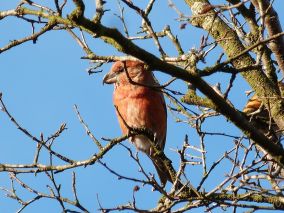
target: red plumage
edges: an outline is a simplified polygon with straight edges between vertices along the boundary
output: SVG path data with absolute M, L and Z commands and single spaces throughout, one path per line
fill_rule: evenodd
M 118 61 L 114 63 L 109 73 L 104 78 L 104 83 L 114 84 L 114 89 L 113 100 L 114 104 L 117 108 L 117 115 L 119 123 L 123 133 L 127 134 L 129 130 L 127 126 L 134 128 L 145 128 L 155 135 L 155 141 L 162 151 L 164 148 L 166 139 L 167 123 L 167 115 L 164 97 L 161 91 L 154 87 L 159 85 L 155 79 L 152 72 L 146 68 L 146 66 L 143 62 L 127 60 L 128 61 Z M 164 185 L 167 180 L 171 181 L 170 175 L 162 161 L 152 155 L 150 141 L 145 135 L 138 135 L 132 137 L 129 139 L 136 147 L 139 151 L 142 151 L 150 157 L 156 168 L 162 184 Z

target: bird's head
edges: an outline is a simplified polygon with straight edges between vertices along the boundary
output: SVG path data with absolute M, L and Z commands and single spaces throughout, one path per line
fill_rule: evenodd
M 127 61 L 118 61 L 114 63 L 109 72 L 105 75 L 103 79 L 103 83 L 109 84 L 124 85 L 131 83 L 131 81 L 139 83 L 146 83 L 151 79 L 152 73 L 147 69 L 145 64 L 143 62 L 130 60 L 125 60 Z

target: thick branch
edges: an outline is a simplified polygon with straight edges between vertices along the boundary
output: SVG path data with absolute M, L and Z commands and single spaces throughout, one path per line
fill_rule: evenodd
M 274 9 L 270 4 L 271 3 L 267 0 L 260 0 L 262 1 L 256 0 L 251 0 L 251 1 L 256 8 L 261 12 L 259 13 L 264 15 L 264 24 L 268 31 L 270 37 L 274 35 L 282 32 L 282 28 L 280 23 L 279 20 L 277 12 Z M 279 66 L 283 73 L 284 73 L 284 36 L 283 36 L 276 39 L 272 42 L 270 43 L 270 47 L 272 51 L 275 55 L 275 57 Z

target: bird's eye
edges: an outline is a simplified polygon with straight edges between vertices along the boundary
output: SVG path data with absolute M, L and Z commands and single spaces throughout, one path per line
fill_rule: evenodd
M 117 73 L 120 73 L 124 71 L 124 68 L 123 67 L 119 67 L 117 70 Z

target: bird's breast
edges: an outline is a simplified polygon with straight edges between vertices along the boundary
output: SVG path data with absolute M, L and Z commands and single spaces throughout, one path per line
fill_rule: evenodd
M 144 88 L 140 86 L 134 85 L 131 85 L 127 86 L 119 86 L 114 89 L 114 93 L 113 95 L 114 101 L 118 102 L 119 101 L 123 101 L 123 99 L 132 98 L 147 98 L 150 92 L 151 93 L 148 88 Z
M 163 97 L 161 93 L 153 90 L 149 88 L 139 86 L 135 87 L 131 86 L 132 87 L 117 87 L 114 92 L 113 100 L 115 105 L 117 109 L 117 114 L 120 126 L 124 134 L 127 134 L 129 130 L 127 126 L 134 128 L 146 128 L 154 134 L 156 135 L 159 140 L 158 144 L 159 143 L 163 144 L 166 134 L 167 122 L 166 120 L 167 118 L 165 105 Z M 131 142 L 134 143 L 138 150 L 148 153 L 150 145 L 148 139 L 142 135 L 132 137 Z

